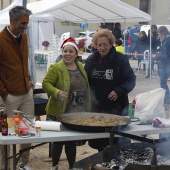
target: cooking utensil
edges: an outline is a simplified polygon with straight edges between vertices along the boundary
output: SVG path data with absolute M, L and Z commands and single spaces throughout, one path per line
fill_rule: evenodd
M 80 131 L 98 132 L 104 132 L 106 128 L 113 128 L 111 127 L 118 128 L 123 128 L 127 126 L 127 125 L 131 123 L 131 120 L 129 118 L 122 116 L 120 116 L 112 114 L 102 113 L 84 112 L 79 112 L 75 113 L 70 113 L 64 114 L 58 117 L 57 117 L 60 122 L 65 126 L 72 129 Z M 77 120 L 82 120 L 83 118 L 91 120 L 91 118 L 92 120 L 94 115 L 95 117 L 99 118 L 101 117 L 107 120 L 121 122 L 121 124 L 120 125 L 116 125 L 110 126 L 112 125 L 107 125 L 107 124 L 103 126 L 101 125 L 95 125 L 95 121 L 92 125 L 84 125 L 76 124 L 75 122 L 79 121 Z M 101 122 L 103 121 L 102 119 Z M 122 123 L 123 121 L 123 125 Z

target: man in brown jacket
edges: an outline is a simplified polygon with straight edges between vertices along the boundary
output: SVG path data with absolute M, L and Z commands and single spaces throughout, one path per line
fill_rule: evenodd
M 22 111 L 26 115 L 34 115 L 34 111 L 33 90 L 34 86 L 31 81 L 28 69 L 28 42 L 26 33 L 24 31 L 27 27 L 29 20 L 29 16 L 32 14 L 31 11 L 21 6 L 16 6 L 9 11 L 10 25 L 4 28 L 0 33 L 0 99 L 3 105 L 6 109 L 6 112 L 9 118 L 12 116 L 13 112 L 12 110 L 18 110 Z M 29 160 L 29 151 L 22 153 L 21 156 L 19 170 L 31 170 L 28 164 Z M 19 149 L 23 149 L 27 147 L 31 146 L 31 144 L 22 144 Z M 3 157 L 0 161 L 1 165 L 0 170 L 4 169 L 4 162 Z M 1 150 L 2 152 L 2 147 Z

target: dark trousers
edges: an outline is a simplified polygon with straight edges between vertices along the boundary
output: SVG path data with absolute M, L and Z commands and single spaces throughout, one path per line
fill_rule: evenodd
M 52 162 L 52 166 L 54 166 L 58 165 L 62 151 L 64 144 L 65 146 L 65 151 L 69 165 L 69 169 L 72 169 L 76 159 L 76 141 L 69 141 L 67 142 L 53 142 L 52 145 L 51 150 Z M 46 120 L 49 121 L 57 121 L 57 118 L 54 116 L 47 115 L 47 116 Z
M 65 146 L 65 151 L 69 165 L 69 169 L 72 169 L 73 167 L 74 162 L 75 164 L 76 154 L 76 143 L 75 141 L 71 141 L 69 142 L 54 142 L 53 141 L 51 150 L 52 156 L 52 166 L 54 166 L 58 165 L 62 151 L 64 144 Z
M 160 82 L 161 88 L 165 89 L 166 91 L 164 100 L 164 104 L 168 104 L 169 103 L 168 99 L 169 101 L 169 88 L 167 82 L 168 79 L 170 75 L 170 70 L 169 66 L 165 66 L 164 64 L 160 70 Z

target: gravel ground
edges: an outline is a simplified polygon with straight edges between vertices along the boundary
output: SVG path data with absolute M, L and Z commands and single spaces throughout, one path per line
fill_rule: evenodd
M 45 145 L 40 146 L 31 150 L 30 159 L 30 164 L 31 170 L 51 170 L 51 168 L 52 162 L 50 157 L 49 156 L 49 144 L 45 144 Z M 90 156 L 97 152 L 97 151 L 89 147 L 87 141 L 86 144 L 82 146 L 78 146 L 77 149 L 77 154 L 76 161 L 78 161 L 85 158 Z M 64 150 L 64 148 L 60 159 L 59 166 L 59 170 L 68 170 L 68 164 L 67 159 Z M 35 146 L 38 143 L 35 143 L 31 144 Z M 12 167 L 12 165 L 11 164 L 11 169 Z M 12 164 L 12 161 L 10 163 Z

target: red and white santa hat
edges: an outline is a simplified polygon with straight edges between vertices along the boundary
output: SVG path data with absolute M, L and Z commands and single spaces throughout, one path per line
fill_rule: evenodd
M 76 48 L 77 51 L 79 51 L 79 49 L 75 41 L 72 37 L 67 38 L 69 39 L 64 40 L 64 41 L 61 46 L 60 48 L 62 48 L 67 45 L 70 45 Z

